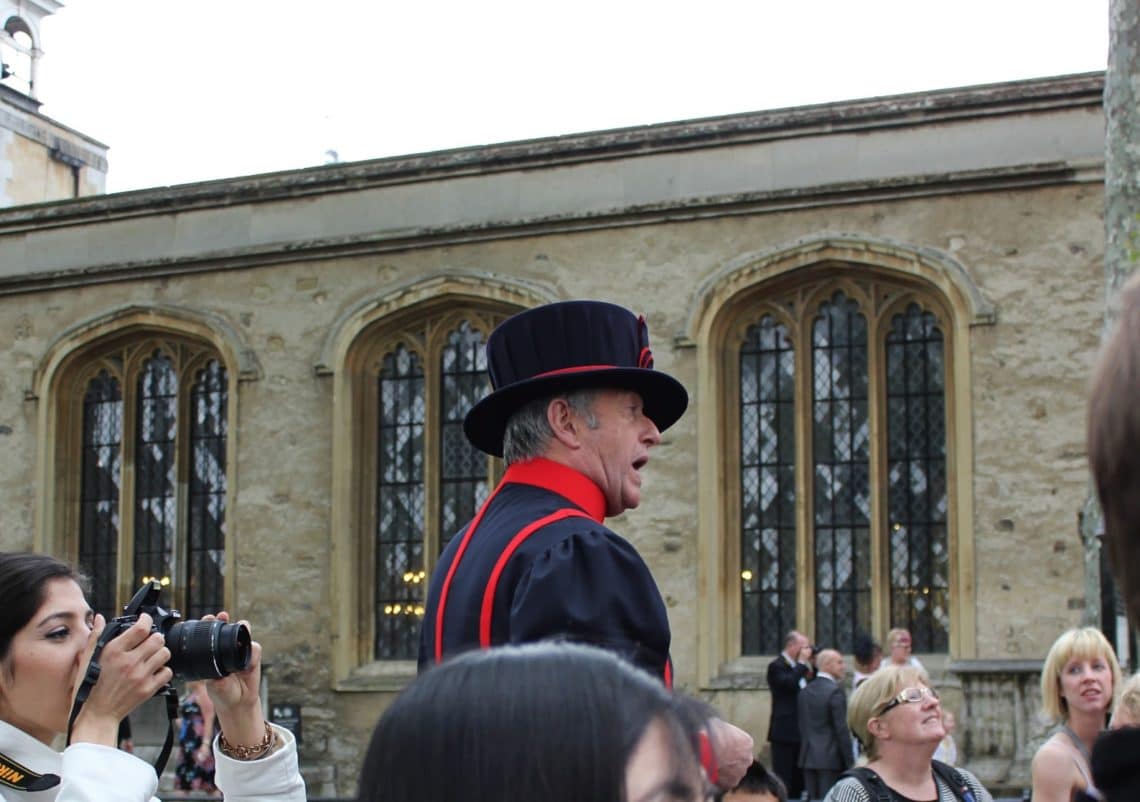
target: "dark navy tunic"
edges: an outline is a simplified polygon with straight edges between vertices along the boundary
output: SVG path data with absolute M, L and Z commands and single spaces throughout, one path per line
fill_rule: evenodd
M 604 526 L 605 500 L 602 491 L 587 477 L 559 463 L 538 459 L 512 465 L 475 518 L 450 541 L 432 575 L 420 639 L 419 666 L 421 671 L 437 661 L 471 649 L 544 640 L 568 640 L 596 645 L 612 651 L 671 684 L 670 633 L 664 602 L 647 566 L 631 544 Z

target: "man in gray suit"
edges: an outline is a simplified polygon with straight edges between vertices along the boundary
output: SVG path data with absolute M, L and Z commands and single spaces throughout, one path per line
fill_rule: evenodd
M 852 739 L 846 722 L 847 708 L 846 696 L 841 684 L 845 674 L 844 658 L 837 650 L 825 649 L 817 653 L 817 676 L 800 691 L 798 698 L 798 718 L 801 740 L 798 765 L 803 769 L 805 788 L 813 800 L 822 799 L 844 770 L 850 768 L 853 762 Z

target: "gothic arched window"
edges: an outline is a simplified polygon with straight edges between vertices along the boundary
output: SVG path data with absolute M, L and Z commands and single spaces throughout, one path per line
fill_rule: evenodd
M 489 391 L 484 344 L 491 329 L 506 315 L 477 305 L 464 309 L 450 307 L 394 323 L 382 321 L 359 343 L 366 356 L 362 359 L 360 467 L 369 478 L 361 478 L 363 533 L 371 533 L 362 547 L 361 603 L 369 608 L 371 660 L 411 660 L 416 658 L 427 581 L 442 549 L 491 492 L 499 464 L 469 444 L 461 428 L 467 410 Z
M 853 281 L 822 277 L 743 303 L 731 345 L 737 391 L 733 409 L 739 425 L 734 455 L 738 478 L 735 490 L 739 545 L 740 654 L 774 654 L 781 650 L 784 633 L 795 627 L 811 632 L 816 642 L 850 651 L 857 632 L 882 633 L 890 626 L 903 626 L 913 633 L 915 652 L 947 652 L 950 632 L 950 535 L 948 520 L 946 372 L 942 315 L 936 303 L 913 287 L 879 278 Z
M 144 338 L 85 353 L 63 404 L 72 406 L 79 449 L 77 485 L 75 515 L 79 566 L 92 578 L 92 607 L 106 615 L 114 615 L 144 580 L 155 578 L 167 587 L 164 603 L 178 607 L 189 618 L 223 609 L 226 566 L 227 446 L 229 377 L 218 355 L 206 346 L 173 338 Z

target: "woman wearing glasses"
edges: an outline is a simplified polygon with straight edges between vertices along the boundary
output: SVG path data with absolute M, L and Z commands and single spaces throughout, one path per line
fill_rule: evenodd
M 937 800 L 941 802 L 954 802 L 968 794 L 976 802 L 992 802 L 992 796 L 970 772 L 958 768 L 944 776 L 934 768 L 931 759 L 945 733 L 937 692 L 930 686 L 926 673 L 910 665 L 885 665 L 857 687 L 849 703 L 847 721 L 850 728 L 861 744 L 866 761 L 867 785 L 857 777 L 847 776 L 834 785 L 825 798 L 826 802 L 873 802 L 878 795 L 868 789 L 884 786 L 892 792 L 892 798 L 903 797 L 910 800 Z M 965 786 L 957 794 L 951 786 L 952 780 Z
M 1067 630 L 1054 643 L 1047 654 L 1041 677 L 1042 709 L 1058 726 L 1054 733 L 1038 750 L 1032 762 L 1032 797 L 1035 802 L 1068 802 L 1080 791 L 1097 798 L 1090 768 L 1090 752 L 1098 734 L 1104 730 L 1113 705 L 1115 689 L 1120 687 L 1121 673 L 1112 647 L 1102 633 L 1093 626 Z

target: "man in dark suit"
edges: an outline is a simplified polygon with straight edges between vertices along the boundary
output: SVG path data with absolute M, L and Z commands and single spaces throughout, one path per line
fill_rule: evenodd
M 805 687 L 810 676 L 811 647 L 809 638 L 801 632 L 791 630 L 786 637 L 784 651 L 768 665 L 767 681 L 771 696 L 771 712 L 768 735 L 770 744 L 772 769 L 784 782 L 790 799 L 798 799 L 803 789 L 803 779 L 798 763 L 801 736 L 799 731 L 797 701 L 801 688 Z
M 845 672 L 844 658 L 837 650 L 825 649 L 817 653 L 817 676 L 803 688 L 798 698 L 798 717 L 801 739 L 798 763 L 803 772 L 806 789 L 813 800 L 822 799 L 843 771 L 851 767 L 853 760 L 852 741 L 846 720 L 847 712 L 846 695 L 841 685 Z

